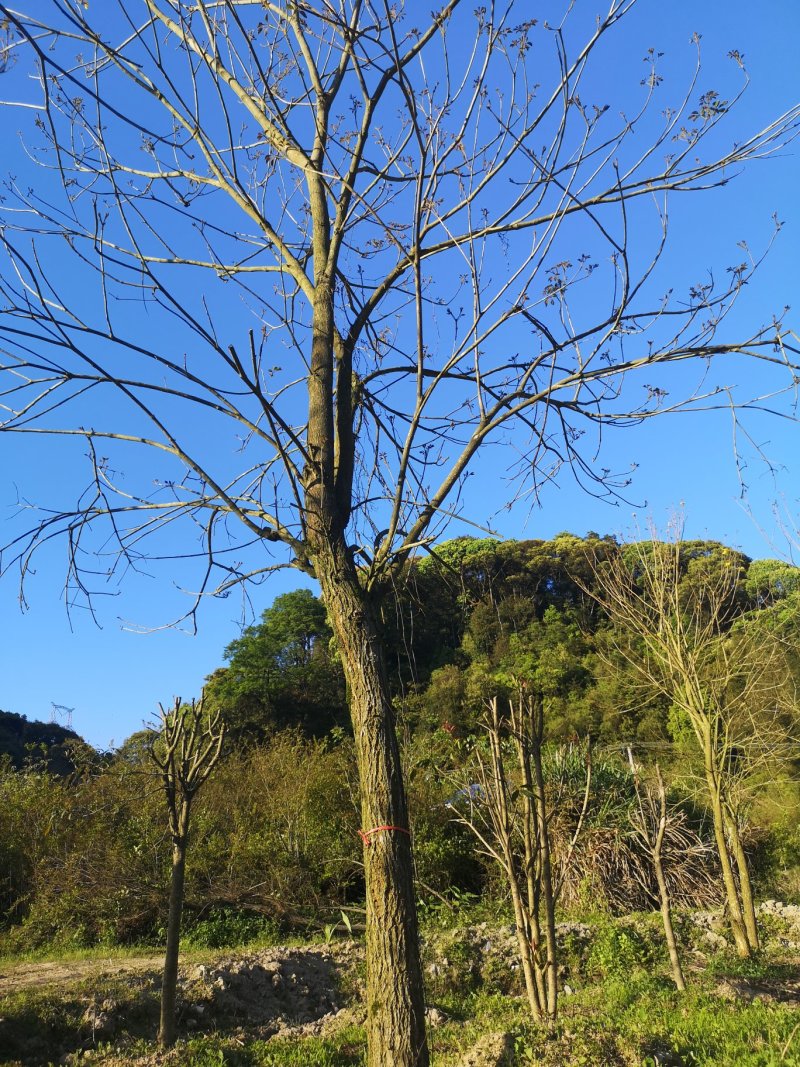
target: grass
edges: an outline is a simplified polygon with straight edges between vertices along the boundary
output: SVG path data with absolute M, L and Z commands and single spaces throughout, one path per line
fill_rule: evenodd
M 471 973 L 469 982 L 459 975 L 459 967 L 472 968 L 472 957 L 453 958 L 451 968 L 430 983 L 429 998 L 445 1014 L 445 1022 L 430 1031 L 432 1067 L 461 1067 L 467 1051 L 487 1035 L 507 1035 L 510 1067 L 657 1067 L 800 1067 L 800 1019 L 796 1005 L 756 997 L 723 998 L 719 989 L 721 982 L 757 983 L 795 981 L 800 969 L 797 953 L 773 944 L 752 961 L 741 961 L 725 949 L 701 963 L 696 956 L 689 971 L 690 988 L 680 995 L 669 979 L 654 923 L 602 920 L 591 945 L 569 957 L 567 980 L 576 992 L 562 998 L 560 1019 L 550 1032 L 532 1025 L 523 999 L 512 994 L 516 978 L 507 976 L 508 988 L 500 993 L 491 981 Z M 0 1062 L 39 1067 L 64 1059 L 120 1067 L 136 1057 L 153 1054 L 158 994 L 147 976 L 128 974 L 91 979 L 65 988 L 20 991 L 6 998 L 0 1011 Z M 365 1035 L 362 1026 L 350 1023 L 327 1029 L 322 1035 L 269 1037 L 217 1020 L 208 1033 L 183 1039 L 165 1062 L 170 1067 L 358 1067 L 365 1063 Z M 92 1031 L 87 1019 L 87 1003 L 101 1004 L 112 1000 L 123 1025 L 113 1036 L 113 1045 Z M 104 949 L 70 954 L 71 960 L 106 960 L 123 954 Z
M 366 1041 L 363 1027 L 345 1027 L 331 1037 L 309 1037 L 301 1041 L 277 1038 L 243 1042 L 216 1037 L 196 1039 L 178 1045 L 169 1060 L 170 1067 L 360 1067 L 365 1063 Z
M 51 962 L 66 963 L 97 960 L 98 961 L 140 957 L 145 958 L 158 955 L 159 949 L 153 946 L 125 946 L 97 945 L 89 947 L 71 946 L 66 947 L 52 944 L 23 951 L 0 952 L 0 967 L 9 968 L 22 963 L 38 963 Z
M 11 968 L 18 964 L 33 963 L 69 963 L 87 961 L 103 962 L 110 960 L 163 957 L 164 945 L 151 943 L 119 946 L 104 944 L 85 946 L 53 943 L 24 950 L 4 951 L 0 940 L 0 967 Z M 225 940 L 218 944 L 208 944 L 202 940 L 195 940 L 191 935 L 181 939 L 181 959 L 190 962 L 205 962 L 230 952 L 244 953 L 278 945 L 289 947 L 300 947 L 308 942 L 297 936 L 278 936 L 271 932 L 267 932 L 262 935 L 239 941 Z
M 149 981 L 142 977 L 128 974 L 124 976 L 93 978 L 61 988 L 48 987 L 25 989 L 10 994 L 3 999 L 0 1020 L 0 1049 L 8 1059 L 0 1059 L 0 1063 L 20 1063 L 34 1067 L 43 1067 L 68 1055 L 94 1048 L 103 1039 L 87 1012 L 94 1006 L 101 1010 L 103 1002 L 113 1001 L 116 1009 L 125 1019 L 126 1034 L 129 1039 L 148 1038 L 153 1034 L 158 1017 L 158 1004 Z
M 560 1020 L 550 1033 L 529 1023 L 522 1003 L 508 998 L 474 997 L 457 1012 L 465 1021 L 455 1021 L 432 1034 L 433 1067 L 458 1067 L 460 1057 L 482 1034 L 497 1031 L 511 1032 L 514 1040 L 513 1064 L 547 1067 L 602 1067 L 608 1065 L 652 1067 L 668 1064 L 673 1067 L 800 1067 L 800 1024 L 795 1006 L 759 1001 L 732 1003 L 721 999 L 706 982 L 680 995 L 666 978 L 639 973 L 626 978 L 616 977 L 588 985 L 575 996 L 563 999 Z

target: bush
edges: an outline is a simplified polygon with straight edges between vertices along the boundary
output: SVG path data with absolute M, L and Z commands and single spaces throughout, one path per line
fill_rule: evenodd
M 336 908 L 361 892 L 356 789 L 352 781 L 352 744 L 341 736 L 334 742 L 311 741 L 290 732 L 226 760 L 197 799 L 190 833 L 186 885 L 186 921 L 195 915 L 195 943 L 218 946 L 273 935 L 278 918 L 301 919 L 326 907 Z M 171 848 L 161 783 L 143 753 L 126 752 L 122 757 L 64 780 L 40 771 L 0 768 L 0 894 L 9 952 L 48 944 L 78 946 L 159 940 L 166 916 Z
M 194 919 L 187 916 L 182 942 L 190 946 L 216 949 L 240 946 L 252 942 L 277 944 L 281 938 L 281 929 L 274 919 L 251 912 L 239 911 L 231 909 L 215 909 L 204 917 Z
M 194 815 L 187 870 L 186 896 L 188 909 L 228 906 L 236 909 L 267 910 L 276 918 L 291 921 L 321 909 L 339 907 L 361 891 L 362 880 L 358 864 L 360 848 L 358 837 L 357 792 L 352 779 L 353 758 L 351 742 L 343 738 L 335 742 L 309 740 L 289 731 L 266 744 L 229 758 L 218 770 L 199 797 Z
M 588 975 L 595 979 L 620 978 L 627 980 L 637 971 L 650 967 L 657 951 L 654 942 L 638 924 L 617 922 L 599 922 L 589 950 L 586 965 Z

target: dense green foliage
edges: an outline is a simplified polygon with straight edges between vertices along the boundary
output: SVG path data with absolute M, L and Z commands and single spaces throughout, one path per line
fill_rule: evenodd
M 299 726 L 312 735 L 322 735 L 347 721 L 343 674 L 331 647 L 332 635 L 322 603 L 309 590 L 301 589 L 276 598 L 273 604 L 263 612 L 260 623 L 246 628 L 240 637 L 229 644 L 224 653 L 228 666 L 218 670 L 209 678 L 206 690 L 207 701 L 224 710 L 229 732 L 239 739 L 263 738 L 273 732 L 291 726 Z
M 29 720 L 24 716 L 0 710 L 0 755 L 7 755 L 14 767 L 19 768 L 27 762 L 42 761 L 52 772 L 63 774 L 74 768 L 76 758 L 87 751 L 87 747 L 77 733 L 54 722 L 47 723 Z
M 10 928 L 8 946 L 29 948 L 57 942 L 84 944 L 159 940 L 165 919 L 171 844 L 164 813 L 161 784 L 148 761 L 122 758 L 63 779 L 34 768 L 0 774 L 0 837 L 8 874 L 0 888 Z M 346 898 L 359 883 L 356 866 L 355 818 L 349 784 L 352 760 L 347 741 L 337 745 L 283 734 L 271 744 L 229 756 L 195 802 L 186 890 L 187 933 L 202 923 L 211 941 L 238 911 L 271 919 L 307 920 L 320 909 Z M 239 940 L 235 921 L 233 934 L 224 940 Z

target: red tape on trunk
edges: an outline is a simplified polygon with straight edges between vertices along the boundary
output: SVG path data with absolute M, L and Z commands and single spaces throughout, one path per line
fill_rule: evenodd
M 370 844 L 370 836 L 376 833 L 386 831 L 395 831 L 403 833 L 410 836 L 410 831 L 406 828 L 400 826 L 390 825 L 382 825 L 366 830 L 359 829 L 357 832 L 366 847 Z

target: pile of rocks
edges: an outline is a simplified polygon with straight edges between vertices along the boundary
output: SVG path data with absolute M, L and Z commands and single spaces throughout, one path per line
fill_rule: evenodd
M 213 966 L 202 965 L 189 968 L 181 982 L 181 997 L 187 1028 L 192 1029 L 211 1019 L 224 1018 L 229 1025 L 241 1022 L 274 1033 L 330 1018 L 340 1010 L 336 960 L 330 952 L 322 948 L 312 949 L 275 947 L 247 955 L 218 960 Z
M 727 926 L 720 911 L 697 911 L 689 913 L 688 917 L 692 925 L 698 929 L 700 942 L 704 948 L 712 950 L 722 949 L 730 943 L 730 938 L 726 936 Z
M 766 919 L 767 923 L 761 923 L 761 933 L 769 940 L 777 941 L 783 948 L 800 949 L 800 906 L 769 899 L 756 906 L 756 912 L 760 919 Z M 689 921 L 699 930 L 701 939 L 704 945 L 712 949 L 719 949 L 731 944 L 728 925 L 721 910 L 714 911 L 696 911 L 688 914 Z

